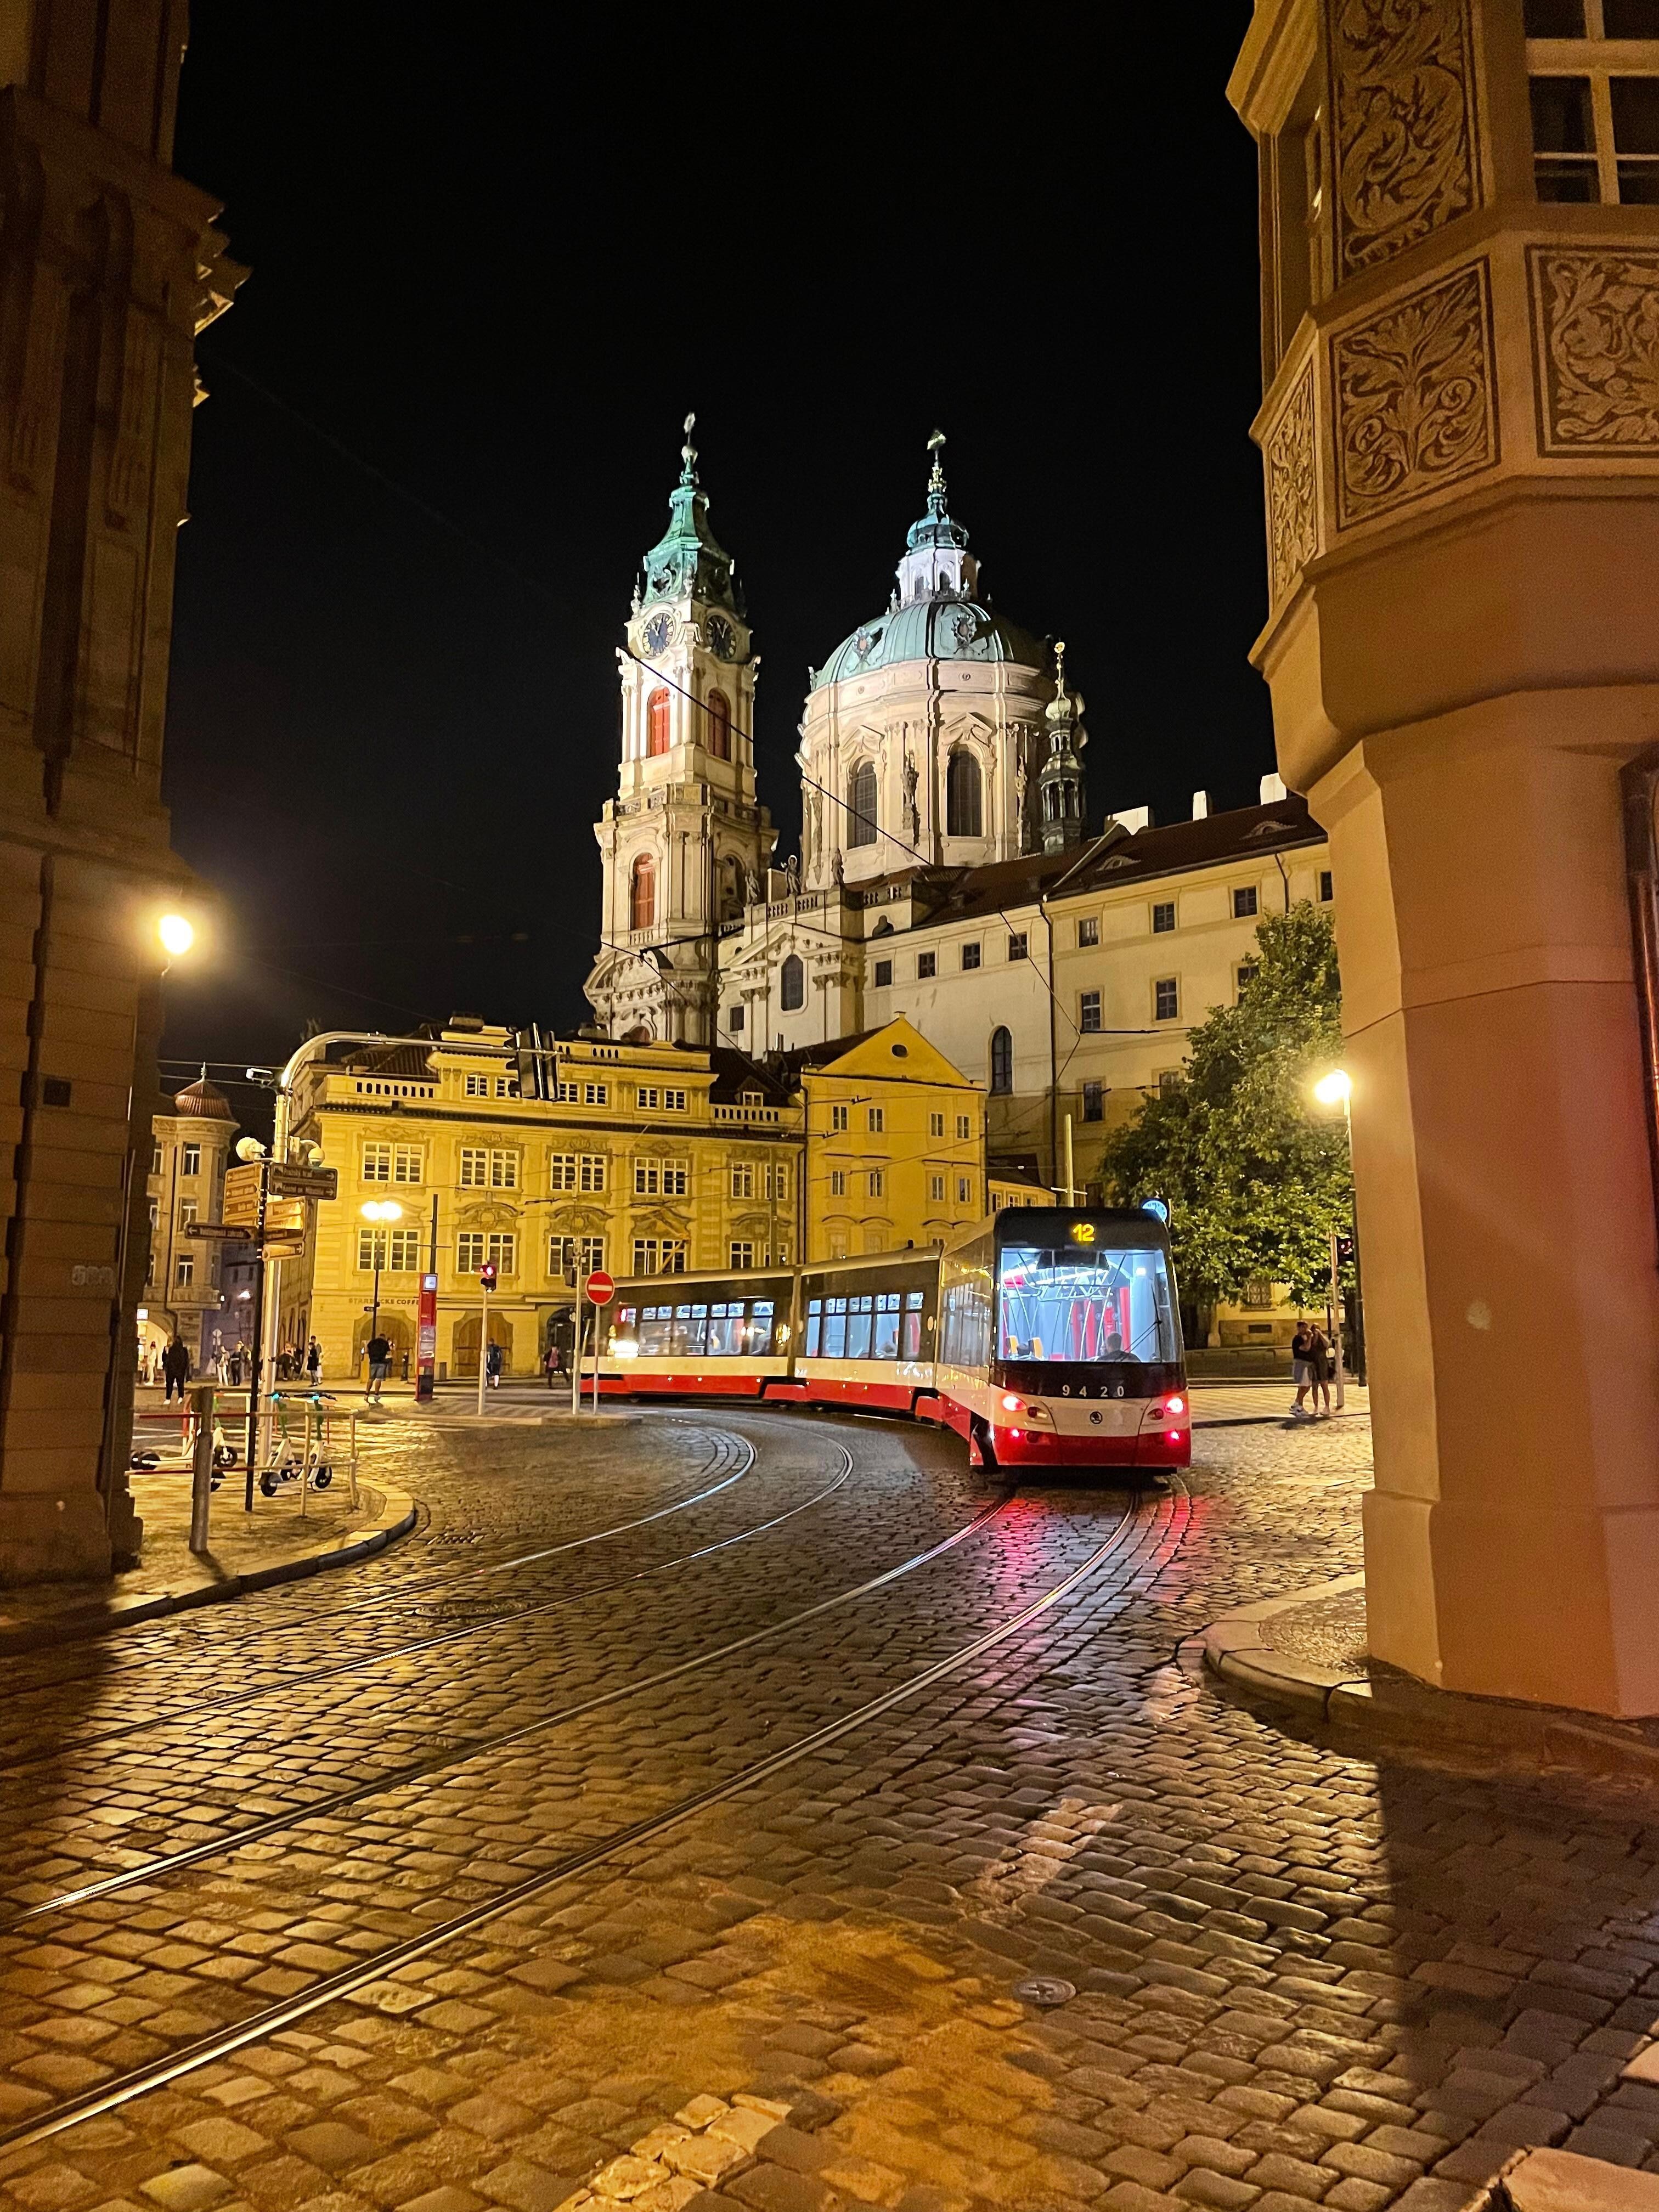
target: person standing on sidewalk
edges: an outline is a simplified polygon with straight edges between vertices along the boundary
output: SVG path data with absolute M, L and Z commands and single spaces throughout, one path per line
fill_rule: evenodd
M 1298 1321 L 1291 1345 L 1295 1395 L 1290 1412 L 1291 1418 L 1297 1419 L 1311 1418 L 1305 1402 L 1310 1390 L 1316 1383 L 1314 1344 L 1317 1333 L 1313 1325 L 1304 1319 Z
M 1316 1323 L 1311 1325 L 1312 1345 L 1310 1357 L 1313 1370 L 1313 1395 L 1315 1417 L 1329 1419 L 1332 1412 L 1330 1389 L 1333 1360 L 1330 1345 L 1322 1330 Z M 1318 1404 L 1322 1395 L 1322 1412 Z
M 322 1364 L 322 1353 L 319 1341 L 313 1334 L 310 1339 L 304 1361 L 305 1372 L 313 1388 L 319 1387 Z
M 391 1348 L 389 1341 L 383 1334 L 377 1334 L 368 1341 L 366 1349 L 368 1368 L 368 1402 L 379 1403 L 389 1371 Z
M 184 1403 L 185 1386 L 191 1376 L 191 1364 L 187 1349 L 175 1332 L 162 1355 L 161 1368 L 166 1387 L 164 1402 L 170 1402 L 176 1392 L 180 1402 Z
M 486 1376 L 489 1388 L 499 1389 L 502 1367 L 502 1347 L 498 1342 L 493 1341 L 489 1346 L 486 1358 Z

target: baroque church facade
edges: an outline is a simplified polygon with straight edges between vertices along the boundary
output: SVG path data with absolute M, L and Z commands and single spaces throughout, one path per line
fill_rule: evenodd
M 802 853 L 776 865 L 776 835 L 757 793 L 751 737 L 757 657 L 732 562 L 714 537 L 689 423 L 666 533 L 646 556 L 619 661 L 623 704 L 618 788 L 597 829 L 605 877 L 600 950 L 586 988 L 599 1034 L 620 1042 L 734 1048 L 772 1066 L 905 1017 L 988 1092 L 989 1161 L 1056 1189 L 1088 1189 L 1107 1133 L 1182 1066 L 1188 1035 L 1213 1004 L 1232 1002 L 1250 971 L 1260 916 L 1334 896 L 1324 833 L 1274 776 L 1264 779 L 1257 805 L 1218 812 L 1197 792 L 1191 821 L 1158 826 L 1142 807 L 1086 824 L 1082 699 L 1066 680 L 1064 648 L 1001 615 L 983 591 L 966 531 L 951 513 L 937 433 L 923 514 L 909 530 L 885 607 L 857 627 L 810 676 L 795 759 L 802 779 Z

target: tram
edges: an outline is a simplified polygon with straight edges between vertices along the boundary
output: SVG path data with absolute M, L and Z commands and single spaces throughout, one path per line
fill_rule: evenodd
M 1191 1421 L 1173 1267 L 1162 1209 L 1009 1208 L 939 1246 L 787 1268 L 621 1280 L 599 1352 L 599 1390 L 609 1396 L 728 1397 L 893 1413 L 950 1427 L 966 1440 L 974 1463 L 1005 1467 L 1179 1468 L 1190 1463 Z

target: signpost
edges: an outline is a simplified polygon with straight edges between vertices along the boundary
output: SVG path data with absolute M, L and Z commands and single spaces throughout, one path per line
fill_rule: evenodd
M 599 1361 L 600 1312 L 614 1297 L 616 1286 L 613 1277 L 601 1270 L 591 1273 L 583 1286 L 583 1294 L 593 1309 L 593 1410 L 598 1413 L 600 1395 Z M 576 1410 L 580 1410 L 580 1332 L 578 1328 L 575 1364 L 578 1377 Z
M 317 1168 L 272 1162 L 269 1167 L 269 1195 L 275 1199 L 332 1200 L 337 1197 L 338 1170 L 331 1168 Z

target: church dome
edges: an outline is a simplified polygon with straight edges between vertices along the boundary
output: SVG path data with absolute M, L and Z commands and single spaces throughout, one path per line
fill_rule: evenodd
M 950 596 L 903 603 L 865 623 L 842 642 L 812 678 L 811 690 L 884 667 L 924 659 L 1012 664 L 1046 672 L 1050 658 L 1043 641 L 975 601 Z
M 968 532 L 950 515 L 939 452 L 945 440 L 937 431 L 929 443 L 935 458 L 929 482 L 927 513 L 909 530 L 891 604 L 884 613 L 859 626 L 811 677 L 811 692 L 882 668 L 925 660 L 1012 664 L 1047 673 L 1049 659 L 1047 645 L 1031 633 L 996 614 L 975 598 L 979 564 L 968 550 Z
M 236 1118 L 223 1093 L 204 1076 L 175 1094 L 174 1110 L 179 1116 L 216 1120 L 234 1122 Z

